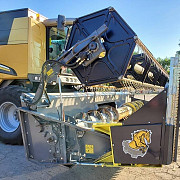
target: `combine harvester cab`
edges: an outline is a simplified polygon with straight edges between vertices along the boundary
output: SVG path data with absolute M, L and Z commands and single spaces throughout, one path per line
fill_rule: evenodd
M 78 55 L 85 60 L 72 69 L 80 81 L 85 89 L 93 92 L 61 93 L 61 85 L 60 88 L 60 94 L 48 94 L 50 103 L 48 106 L 46 103 L 47 97 L 42 97 L 36 106 L 32 108 L 26 102 L 24 98 L 26 96 L 33 99 L 33 94 L 27 94 L 22 97 L 22 106 L 19 110 L 22 132 L 27 159 L 42 162 L 54 162 L 68 165 L 77 164 L 108 166 L 132 165 L 137 166 L 141 165 L 146 166 L 158 166 L 176 161 L 178 130 L 178 120 L 177 120 L 179 97 L 179 73 L 175 79 L 174 74 L 178 72 L 179 64 L 179 59 L 172 61 L 169 88 L 165 87 L 168 83 L 169 76 L 134 32 L 113 8 L 108 8 L 77 19 L 74 23 L 71 32 L 66 48 L 69 49 L 75 46 L 77 42 L 86 43 L 83 40 L 95 32 L 99 31 L 99 28 L 105 27 L 104 32 L 98 36 L 98 43 L 94 42 L 90 42 L 88 46 L 91 51 L 82 50 Z M 98 50 L 100 44 L 102 52 L 97 59 L 92 57 Z M 69 66 L 80 61 L 74 57 L 70 61 L 66 62 Z M 114 89 L 110 86 L 99 85 L 103 83 L 110 83 L 116 87 Z M 98 92 L 103 89 L 111 89 L 111 92 Z M 59 84 L 61 84 L 61 79 L 59 78 Z

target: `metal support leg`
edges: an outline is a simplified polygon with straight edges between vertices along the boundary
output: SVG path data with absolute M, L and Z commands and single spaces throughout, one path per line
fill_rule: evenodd
M 66 150 L 66 138 L 65 125 L 63 124 L 61 124 L 61 138 L 60 142 L 61 156 L 61 160 L 64 162 L 62 163 L 67 163 Z M 60 98 L 60 105 L 58 109 L 60 110 L 60 121 L 65 121 L 65 119 L 63 105 L 62 95 L 61 82 L 60 76 L 58 75 L 59 90 Z

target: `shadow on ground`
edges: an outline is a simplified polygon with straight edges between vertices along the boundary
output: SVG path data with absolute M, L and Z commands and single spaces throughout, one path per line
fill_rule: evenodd
M 60 179 L 73 180 L 85 180 L 83 179 L 90 180 L 96 180 L 94 179 L 103 180 L 109 180 L 116 176 L 116 173 L 119 172 L 120 168 L 111 168 L 103 167 L 85 166 L 74 166 L 65 172 L 61 173 L 61 172 L 52 178 L 52 180 Z
M 50 179 L 54 180 L 58 179 L 59 180 L 65 180 L 63 179 L 70 180 L 85 180 L 83 179 L 89 180 L 87 179 L 96 180 L 94 179 L 103 180 L 108 180 L 113 178 L 118 171 L 119 173 L 120 168 L 95 167 L 93 166 L 74 166 L 71 168 L 69 168 L 65 166 L 54 164 L 47 164 L 35 163 L 31 162 L 26 159 L 25 154 L 24 147 L 22 146 L 17 146 L 7 145 L 0 143 L 0 179 L 5 180 L 20 180 L 18 179 L 25 180 L 43 180 L 50 180 Z

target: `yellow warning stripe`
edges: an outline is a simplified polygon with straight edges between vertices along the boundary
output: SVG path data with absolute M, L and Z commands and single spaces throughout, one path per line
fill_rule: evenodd
M 10 69 L 4 68 L 0 66 L 0 69 L 6 71 L 10 72 Z

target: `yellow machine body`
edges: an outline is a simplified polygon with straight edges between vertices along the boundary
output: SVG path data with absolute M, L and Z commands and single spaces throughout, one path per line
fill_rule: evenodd
M 4 37 L 0 37 L 1 44 L 0 45 L 0 63 L 4 65 L 8 66 L 12 68 L 17 72 L 17 76 L 13 76 L 5 74 L 0 74 L 0 84 L 4 80 L 23 79 L 27 79 L 28 74 L 31 73 L 36 74 L 40 74 L 42 65 L 46 59 L 46 29 L 45 25 L 41 21 L 46 18 L 42 16 L 29 9 L 26 9 L 27 13 L 27 17 L 22 17 L 14 18 L 10 30 L 7 28 L 2 29 L 6 35 L 6 42 L 2 42 Z M 1 34 L 1 27 L 0 29 Z M 1 20 L 0 25 L 1 26 Z M 9 12 L 4 12 L 7 13 Z M 1 18 L 1 13 L 0 16 Z

